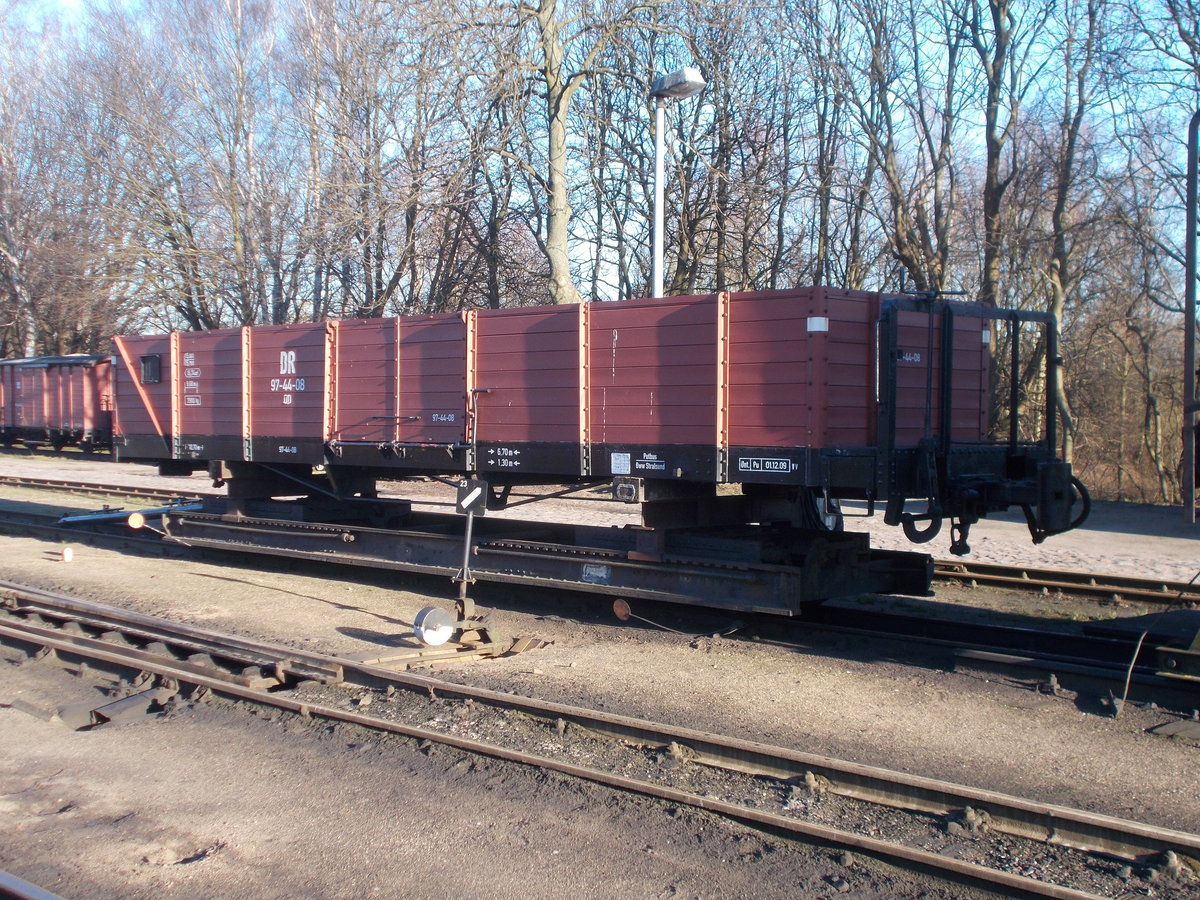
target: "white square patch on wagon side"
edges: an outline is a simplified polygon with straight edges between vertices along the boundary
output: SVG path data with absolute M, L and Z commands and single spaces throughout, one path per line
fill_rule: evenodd
M 627 475 L 631 473 L 631 454 L 627 453 L 617 453 L 615 452 L 611 454 L 610 461 L 611 473 L 614 475 Z

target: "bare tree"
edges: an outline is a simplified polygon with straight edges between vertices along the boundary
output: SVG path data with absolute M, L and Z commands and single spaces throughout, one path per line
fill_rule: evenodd
M 1011 164 L 1005 167 L 1004 158 L 1010 147 L 1010 139 L 1018 123 L 1022 102 L 1046 59 L 1035 43 L 1054 7 L 1052 0 L 1040 0 L 1026 7 L 1018 7 L 1010 0 L 963 0 L 954 10 L 969 44 L 975 53 L 982 79 L 982 106 L 985 159 L 982 189 L 983 249 L 979 294 L 980 301 L 988 305 L 999 304 L 1001 291 L 1002 207 L 1004 196 L 1017 173 Z
M 1046 274 L 1050 290 L 1049 310 L 1057 323 L 1064 320 L 1069 296 L 1076 284 L 1074 244 L 1079 217 L 1075 202 L 1080 174 L 1079 168 L 1084 125 L 1088 114 L 1094 106 L 1100 83 L 1095 77 L 1096 62 L 1102 46 L 1101 24 L 1105 17 L 1104 0 L 1063 3 L 1063 36 L 1057 57 L 1062 64 L 1061 101 L 1056 144 L 1053 149 L 1053 205 L 1050 218 L 1052 247 Z M 1054 400 L 1063 424 L 1064 455 L 1070 461 L 1076 428 L 1063 379 L 1059 379 L 1057 393 Z
M 574 96 L 587 79 L 595 75 L 597 60 L 614 36 L 624 29 L 638 27 L 641 14 L 662 4 L 663 0 L 636 0 L 596 6 L 572 0 L 535 0 L 521 3 L 518 9 L 518 24 L 534 33 L 534 46 L 529 63 L 543 89 L 546 150 L 546 165 L 543 183 L 546 197 L 544 246 L 550 269 L 550 291 L 556 303 L 574 303 L 581 299 L 572 274 L 569 247 L 571 211 L 568 166 L 568 137 Z
M 29 216 L 22 216 L 25 203 L 21 186 L 32 187 L 35 182 L 19 166 L 22 147 L 35 126 L 31 119 L 38 78 L 37 54 L 28 53 L 19 41 L 28 37 L 14 20 L 21 8 L 9 6 L 0 22 L 4 26 L 0 31 L 0 286 L 4 291 L 4 320 L 0 325 L 15 339 L 5 341 L 5 345 L 28 357 L 35 353 L 37 333 L 31 295 L 25 272 L 28 246 L 22 244 L 20 230 L 22 217 L 28 224 Z
M 947 286 L 951 248 L 951 232 L 960 202 L 957 190 L 957 166 L 954 149 L 962 126 L 963 91 L 961 70 L 965 36 L 945 7 L 929 7 L 918 0 L 862 0 L 849 8 L 863 39 L 857 52 L 847 51 L 837 86 L 853 108 L 860 134 L 884 188 L 887 203 L 879 215 L 887 222 L 891 249 L 917 290 L 938 290 Z

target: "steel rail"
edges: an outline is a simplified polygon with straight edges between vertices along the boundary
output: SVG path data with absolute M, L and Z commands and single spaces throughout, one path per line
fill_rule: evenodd
M 458 684 L 345 659 L 305 653 L 306 665 L 323 658 L 326 670 L 340 666 L 344 683 L 361 686 L 401 688 L 420 695 L 449 697 L 515 711 L 549 722 L 563 721 L 640 746 L 665 747 L 675 744 L 689 749 L 688 758 L 715 767 L 785 780 L 815 775 L 825 778 L 832 793 L 899 808 L 945 815 L 971 807 L 989 811 L 993 830 L 1073 848 L 1142 860 L 1170 850 L 1200 859 L 1200 836 L 1169 830 L 982 790 L 742 740 Z M 532 765 L 543 765 L 543 759 L 516 751 L 463 740 L 437 732 L 330 709 L 263 692 L 243 677 L 234 677 L 172 658 L 153 659 L 134 648 L 72 635 L 53 635 L 40 623 L 28 625 L 10 616 L 0 631 L 12 641 L 96 659 L 241 698 L 272 703 L 299 713 L 339 719 Z M 672 800 L 870 852 L 886 852 L 871 839 L 827 830 L 785 817 L 683 794 L 659 786 L 643 789 L 641 783 L 588 770 L 578 776 Z M 906 848 L 891 857 L 945 869 L 943 856 L 932 862 L 919 851 Z M 277 651 L 263 662 L 261 668 L 294 652 L 235 639 L 242 650 L 249 644 Z M 99 616 L 98 605 L 66 598 L 71 615 L 84 609 Z M 103 619 L 105 627 L 118 625 L 125 612 L 109 608 Z M 141 633 L 155 619 L 133 614 L 133 631 Z M 1021 879 L 1003 884 L 1028 891 L 1043 883 Z M 551 760 L 545 767 L 573 775 L 574 766 Z M 53 601 L 50 592 L 38 592 L 31 599 L 40 606 Z M 174 628 L 173 623 L 157 620 L 155 634 Z M 204 634 L 203 630 L 187 628 L 188 641 Z M 1047 894 L 1039 888 L 1041 896 L 1081 896 L 1076 892 Z
M 60 896 L 14 876 L 9 873 L 0 871 L 0 900 L 64 900 Z
M 125 643 L 132 641 L 145 646 L 150 653 L 136 647 L 130 652 L 150 663 L 160 658 L 186 656 L 188 666 L 197 661 L 208 671 L 214 666 L 232 669 L 240 683 L 276 687 L 310 681 L 322 684 L 341 684 L 346 680 L 343 665 L 327 655 L 247 639 L 234 635 L 191 626 L 0 580 L 0 612 L 31 618 L 30 630 L 53 636 L 52 625 L 69 634 L 69 640 L 79 648 L 109 647 L 114 637 Z M 515 642 L 509 641 L 417 649 L 390 654 L 401 661 L 427 663 L 496 656 L 509 650 Z M 88 630 L 103 635 L 97 640 L 87 636 Z
M 803 625 L 824 630 L 874 639 L 916 641 L 932 645 L 964 649 L 1025 654 L 1050 666 L 1059 663 L 1088 666 L 1098 674 L 1118 671 L 1123 680 L 1137 649 L 1136 634 L 1127 637 L 1045 630 L 1039 627 L 965 621 L 825 604 L 808 611 L 806 618 L 779 623 L 787 630 Z M 1157 673 L 1152 656 L 1159 647 L 1147 641 L 1132 670 L 1148 677 Z M 1193 678 L 1176 679 L 1164 676 L 1146 681 L 1149 685 L 1185 682 L 1196 693 L 1200 688 Z

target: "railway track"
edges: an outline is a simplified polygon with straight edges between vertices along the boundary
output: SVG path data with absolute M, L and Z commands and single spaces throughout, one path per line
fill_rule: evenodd
M 146 501 L 157 504 L 163 504 L 184 500 L 197 500 L 207 496 L 217 496 L 218 492 L 168 491 L 158 488 L 107 484 L 69 480 L 0 475 L 0 485 L 16 488 L 26 488 L 74 495 L 102 497 L 120 497 Z
M 864 614 L 829 604 L 808 609 L 794 625 L 872 638 L 896 638 L 951 648 L 957 663 L 1042 672 L 1051 685 L 1077 684 L 1083 693 L 1109 693 L 1114 709 L 1125 699 L 1153 702 L 1185 713 L 1200 706 L 1200 667 L 1195 652 L 1149 640 L 1144 646 L 1134 646 L 1135 637 L 1081 635 L 1041 629 L 949 621 L 928 616 L 887 613 L 876 609 Z M 938 571 L 944 579 L 975 585 L 983 584 L 1046 591 L 1073 586 L 1095 596 L 1108 597 L 1118 592 L 1154 605 L 1183 607 L 1195 605 L 1198 594 L 1194 585 L 1046 570 L 1019 568 L 953 560 L 938 563 Z M 104 508 L 99 516 L 110 521 L 65 523 L 38 511 L 7 512 L 0 525 L 53 539 L 107 541 L 159 550 L 166 546 L 155 533 L 129 531 L 120 526 L 124 510 Z M 143 502 L 173 504 L 188 502 L 186 497 L 152 488 L 131 488 L 97 483 L 0 476 L 0 483 L 34 489 L 108 497 L 128 495 Z M 171 543 L 174 552 L 185 549 Z
M 21 457 L 40 457 L 50 459 L 77 458 L 88 458 L 102 461 L 111 459 L 110 453 L 106 450 L 93 450 L 90 454 L 75 446 L 68 446 L 61 450 L 54 450 L 50 444 L 34 442 L 27 443 L 22 441 L 14 444 L 0 444 L 0 456 Z
M 1105 697 L 1115 715 L 1126 700 L 1154 703 L 1185 714 L 1200 707 L 1200 665 L 1196 652 L 1153 638 L 1137 645 L 1137 636 L 1091 635 L 1039 628 L 958 622 L 928 615 L 907 615 L 874 609 L 864 612 L 828 604 L 807 608 L 798 620 L 763 620 L 759 632 L 779 634 L 784 641 L 804 640 L 803 633 L 813 628 L 871 639 L 895 639 L 949 648 L 957 665 L 1036 673 L 1052 688 Z M 1114 578 L 1108 586 L 1097 585 L 1101 577 L 1045 570 L 1020 569 L 955 560 L 944 563 L 943 575 L 961 583 L 987 583 L 1028 588 L 1038 585 L 1075 583 L 1092 592 L 1138 589 L 1156 605 L 1192 606 L 1192 586 Z M 206 551 L 163 542 L 156 533 L 123 529 L 121 509 L 105 510 L 109 522 L 66 524 L 39 511 L 8 512 L 0 520 L 0 526 L 61 540 L 115 541 L 120 545 L 160 551 L 169 546 L 173 553 Z M 0 477 L 0 482 L 25 487 L 111 497 L 122 495 L 123 487 L 83 482 Z M 173 504 L 186 500 L 177 495 L 152 489 L 130 489 L 136 500 Z
M 151 532 L 132 532 L 123 526 L 116 528 L 111 525 L 76 526 L 59 524 L 59 516 L 27 512 L 16 513 L 5 510 L 0 516 L 0 533 L 6 532 L 33 536 L 66 544 L 83 543 L 103 545 L 120 549 L 135 548 L 142 551 L 165 553 L 168 547 L 158 534 Z
M 1200 676 L 1196 671 L 1195 652 L 1154 639 L 1138 641 L 1139 632 L 1078 633 L 1039 627 L 958 621 L 872 609 L 868 611 L 828 604 L 808 610 L 803 618 L 782 626 L 794 633 L 806 627 L 873 640 L 892 640 L 943 647 L 952 654 L 955 666 L 1035 673 L 1042 689 L 1054 693 L 1070 690 L 1104 698 L 1111 714 L 1119 714 L 1123 702 L 1154 703 L 1165 708 L 1195 715 L 1200 705 Z
M 890 637 L 951 647 L 959 660 L 1049 673 L 1053 684 L 1060 678 L 1087 682 L 1087 689 L 1094 692 L 1098 683 L 1115 698 L 1132 696 L 1184 711 L 1200 707 L 1200 667 L 1193 652 L 1156 646 L 1154 641 L 1135 649 L 1130 639 L 1049 632 L 1038 629 L 959 623 L 922 616 L 891 615 L 874 609 L 865 617 L 832 605 L 810 608 L 802 618 L 803 627 L 814 627 L 871 638 Z M 936 562 L 937 577 L 952 583 L 1083 594 L 1104 600 L 1119 597 L 1161 607 L 1193 607 L 1200 604 L 1200 585 L 952 560 Z M 110 524 L 64 523 L 35 512 L 8 513 L 3 524 L 52 538 L 110 540 L 117 535 L 124 545 L 164 546 L 156 534 L 126 532 L 120 528 L 121 508 L 100 511 L 111 519 Z M 203 493 L 180 494 L 159 489 L 39 478 L 0 476 L 0 484 L 33 489 L 111 498 L 125 496 L 148 503 L 172 505 L 202 498 Z
M 1171 878 L 1200 857 L 1200 836 L 744 740 L 452 683 L 359 659 L 330 656 L 236 638 L 9 583 L 0 583 L 0 641 L 36 657 L 53 657 L 66 666 L 115 669 L 130 687 L 125 696 L 104 699 L 70 712 L 83 727 L 158 710 L 163 704 L 199 701 L 206 693 L 407 738 L 423 746 L 435 744 L 709 812 L 804 841 L 816 841 L 1012 895 L 1069 898 L 1112 895 L 1110 891 L 1127 890 L 1131 869 Z M 946 847 L 966 833 L 980 862 L 955 858 Z M 871 819 L 872 828 L 828 825 L 832 806 L 838 808 L 837 822 Z M 1074 887 L 1045 880 L 1049 869 L 1064 873 Z
M 935 560 L 935 578 L 947 582 L 953 581 L 978 586 L 993 586 L 1035 591 L 1049 594 L 1058 593 L 1092 597 L 1104 600 L 1133 601 L 1195 608 L 1200 605 L 1200 585 L 1194 581 L 1182 582 L 1131 577 L 1126 576 L 986 563 L 956 560 Z
M 999 587 L 1050 594 L 1063 594 L 1088 597 L 1104 601 L 1136 601 L 1147 604 L 1200 609 L 1200 583 L 1145 579 L 1127 576 L 979 562 L 959 559 L 939 559 L 934 562 L 934 580 L 946 583 Z M 219 491 L 199 492 L 195 491 L 171 492 L 160 489 L 43 478 L 0 475 L 0 485 L 100 497 L 127 497 L 158 504 L 195 500 L 208 496 L 221 496 Z M 447 506 L 451 503 L 422 499 L 418 505 Z
M 923 615 L 888 612 L 873 608 L 866 611 L 831 604 L 809 607 L 799 619 L 759 619 L 756 625 L 757 636 L 792 644 L 806 639 L 813 629 L 871 640 L 898 640 L 946 648 L 953 656 L 954 664 L 1035 673 L 1051 688 L 1109 697 L 1115 714 L 1117 701 L 1150 702 L 1184 713 L 1200 708 L 1200 684 L 1192 655 L 1172 647 L 1160 647 L 1153 640 L 1136 647 L 1136 636 L 1122 639 L 1113 636 L 1079 634 L 1039 628 L 947 620 Z M 7 513 L 0 520 L 0 527 L 58 540 L 103 543 L 144 551 L 207 555 L 217 551 L 166 543 L 154 531 L 131 532 L 118 523 L 88 525 L 62 525 L 55 516 L 33 512 Z

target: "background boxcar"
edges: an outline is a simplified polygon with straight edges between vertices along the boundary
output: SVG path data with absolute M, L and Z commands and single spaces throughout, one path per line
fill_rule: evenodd
M 11 444 L 18 441 L 34 444 L 49 444 L 57 449 L 76 444 L 87 450 L 107 448 L 111 440 L 113 401 L 111 383 L 112 366 L 108 356 L 76 355 L 41 357 L 6 361 L 0 365 L 0 416 L 4 443 Z

